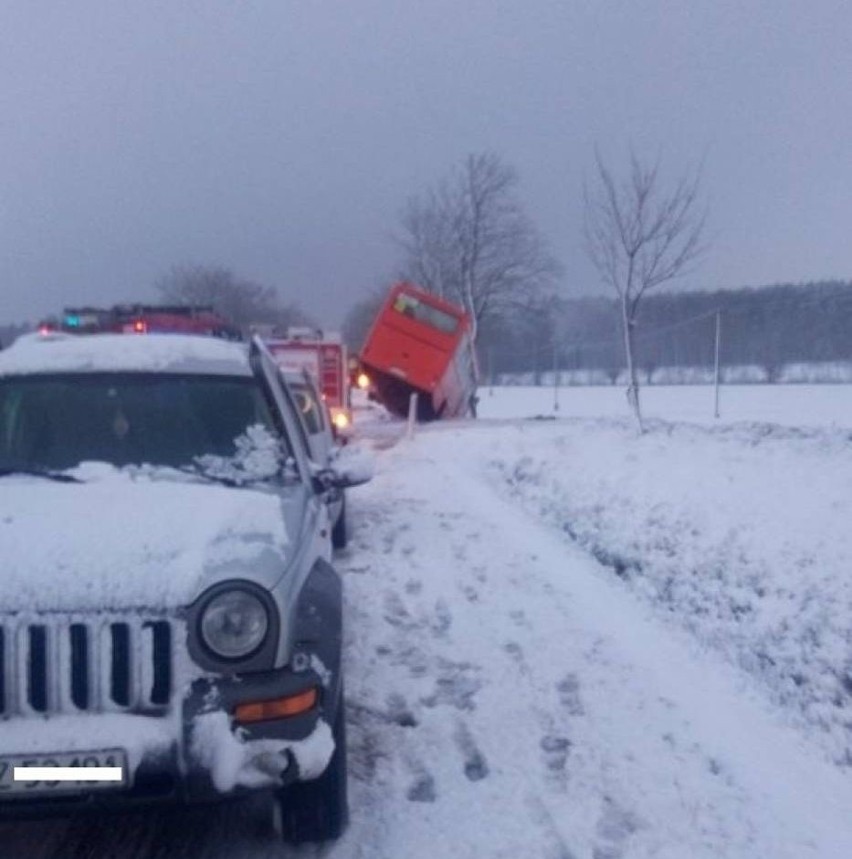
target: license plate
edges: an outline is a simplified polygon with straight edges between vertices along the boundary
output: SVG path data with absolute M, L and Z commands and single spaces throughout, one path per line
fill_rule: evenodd
M 121 789 L 128 785 L 128 777 L 126 753 L 123 749 L 108 749 L 103 750 L 68 753 L 17 755 L 0 755 L 0 798 L 8 796 L 31 796 L 47 794 L 72 793 Z M 85 768 L 100 767 L 121 768 L 121 781 L 95 781 L 82 779 L 62 780 L 16 781 L 14 777 L 15 767 L 80 767 Z

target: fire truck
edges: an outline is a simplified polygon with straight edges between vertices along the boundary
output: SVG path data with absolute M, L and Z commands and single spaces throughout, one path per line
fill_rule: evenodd
M 442 299 L 411 283 L 401 282 L 392 287 L 368 334 L 360 355 L 361 368 L 374 396 L 390 411 L 400 416 L 407 415 L 411 394 L 417 394 L 417 416 L 420 421 L 456 417 L 475 416 L 478 369 L 471 334 L 471 318 L 464 309 Z
M 349 377 L 346 349 L 339 334 L 310 328 L 288 328 L 284 337 L 266 336 L 264 340 L 266 346 L 284 372 L 299 373 L 307 371 L 315 381 L 329 410 L 334 428 L 338 437 L 346 437 L 351 427 L 352 418 Z

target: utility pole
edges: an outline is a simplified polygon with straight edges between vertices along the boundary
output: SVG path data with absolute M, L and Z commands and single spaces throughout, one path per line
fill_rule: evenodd
M 493 358 L 493 346 L 489 346 L 488 351 L 488 365 L 489 387 L 489 396 L 493 396 L 494 377 Z
M 719 404 L 720 382 L 720 356 L 721 334 L 721 311 L 717 309 L 715 319 L 715 347 L 714 370 L 714 417 L 718 419 L 720 415 Z

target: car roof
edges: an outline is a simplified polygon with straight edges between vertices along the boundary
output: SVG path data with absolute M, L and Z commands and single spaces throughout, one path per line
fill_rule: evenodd
M 119 372 L 151 372 L 238 376 L 251 377 L 247 344 L 199 335 L 167 334 L 107 334 L 73 335 L 61 334 L 26 334 L 0 353 L 0 376 L 32 374 Z
M 280 373 L 288 384 L 305 386 L 318 392 L 318 386 L 315 379 L 311 375 L 307 369 L 303 368 L 301 371 L 293 369 L 281 369 Z
M 306 376 L 302 373 L 290 371 L 282 371 L 281 374 L 288 384 L 304 385 L 310 383 L 310 378 Z

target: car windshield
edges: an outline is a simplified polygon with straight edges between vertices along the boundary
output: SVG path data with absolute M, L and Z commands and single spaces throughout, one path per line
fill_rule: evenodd
M 70 374 L 10 377 L 0 381 L 0 469 L 62 471 L 93 460 L 120 466 L 141 464 L 182 468 L 194 466 L 201 457 L 232 457 L 239 453 L 238 442 L 249 429 L 258 426 L 277 436 L 270 410 L 258 384 L 251 378 L 219 376 L 114 373 L 108 374 Z M 282 448 L 282 456 L 289 456 L 289 450 Z

